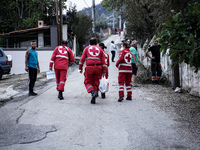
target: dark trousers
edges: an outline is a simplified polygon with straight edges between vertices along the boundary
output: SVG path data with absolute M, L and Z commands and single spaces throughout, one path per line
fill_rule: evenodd
M 111 51 L 112 55 L 112 62 L 114 62 L 115 55 L 115 51 Z
M 29 72 L 28 70 L 29 76 L 29 92 L 33 92 L 33 90 L 37 77 L 37 70 L 38 69 L 34 68 L 29 67 Z
M 151 65 L 152 77 L 152 81 L 154 81 L 159 80 L 162 74 L 161 65 L 159 62 L 153 62 L 152 60 Z

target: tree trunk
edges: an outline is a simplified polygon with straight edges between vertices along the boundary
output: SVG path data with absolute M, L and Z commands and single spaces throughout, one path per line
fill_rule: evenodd
M 179 70 L 179 64 L 177 63 L 174 67 L 173 69 L 174 73 L 174 78 L 173 89 L 177 88 L 175 87 L 180 87 L 180 83 Z

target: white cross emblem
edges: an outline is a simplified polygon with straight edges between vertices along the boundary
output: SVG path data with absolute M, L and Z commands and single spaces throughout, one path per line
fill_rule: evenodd
M 98 56 L 100 53 L 100 52 L 99 48 L 91 46 L 88 51 L 90 55 L 94 56 Z
M 59 46 L 58 51 L 62 54 L 66 54 L 67 53 L 66 49 L 62 46 Z
M 132 56 L 130 53 L 127 53 L 124 57 L 124 59 L 127 64 L 131 64 Z

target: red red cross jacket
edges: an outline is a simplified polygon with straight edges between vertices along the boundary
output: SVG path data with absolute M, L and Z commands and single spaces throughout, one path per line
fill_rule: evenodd
M 52 55 L 49 67 L 52 68 L 52 67 L 54 63 L 54 69 L 61 69 L 66 70 L 68 69 L 68 65 L 69 61 L 72 62 L 75 60 L 74 55 L 73 57 L 73 53 L 71 49 L 65 46 L 57 46 L 54 50 L 53 54 Z M 69 57 L 68 55 L 69 52 Z M 69 59 L 70 56 L 70 61 Z M 68 49 L 68 53 L 67 51 Z
M 91 46 L 86 47 L 83 52 L 82 56 L 79 63 L 79 70 L 81 70 L 82 72 L 83 65 L 86 60 L 86 64 L 87 66 L 90 65 L 88 66 L 92 65 L 90 66 L 95 65 L 101 65 L 102 67 L 102 72 L 105 73 L 106 71 L 105 57 L 102 49 L 99 47 L 95 45 L 91 45 Z
M 103 51 L 105 58 L 105 62 L 108 68 L 110 65 L 108 52 L 107 54 L 103 49 Z
M 120 52 L 118 61 L 116 63 L 116 67 L 120 68 L 119 69 L 119 73 L 132 73 L 132 66 L 131 62 L 132 58 L 132 52 L 128 49 L 130 48 L 127 48 L 125 49 Z

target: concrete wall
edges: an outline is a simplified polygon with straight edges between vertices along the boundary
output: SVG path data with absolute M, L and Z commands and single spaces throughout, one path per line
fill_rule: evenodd
M 67 24 L 63 24 L 62 28 L 63 27 L 62 29 L 63 33 L 62 37 L 63 35 L 63 40 L 66 40 L 67 42 L 68 38 L 68 31 L 67 33 L 68 28 Z
M 38 48 L 43 48 L 44 46 L 44 33 L 38 33 Z
M 55 49 L 57 46 L 57 27 L 55 26 L 50 26 L 50 31 L 51 41 L 51 45 L 52 49 Z
M 26 50 L 22 51 L 4 51 L 6 55 L 11 55 L 12 57 L 12 63 L 11 74 L 21 74 L 26 73 L 25 68 L 25 58 Z M 37 49 L 38 54 L 38 58 L 40 66 L 40 68 L 41 72 L 45 72 L 49 70 L 49 63 L 53 52 L 52 50 L 48 51 L 47 50 L 45 51 L 38 51 Z
M 198 96 L 200 96 L 200 71 L 197 73 L 194 72 L 194 68 L 189 65 L 183 63 L 179 65 L 180 76 L 180 80 L 181 88 L 188 91 L 193 95 Z M 167 79 L 173 83 L 173 77 L 172 79 L 173 74 L 171 66 L 172 65 L 172 61 L 169 57 L 169 53 L 168 52 L 163 56 L 161 56 L 161 62 L 163 74 Z M 151 60 L 148 58 L 147 57 L 145 53 L 146 49 L 145 50 L 142 48 L 138 46 L 138 53 L 140 61 L 144 66 L 148 68 L 151 64 Z

